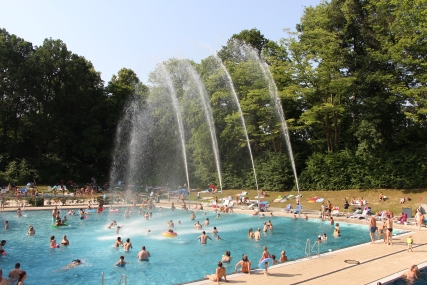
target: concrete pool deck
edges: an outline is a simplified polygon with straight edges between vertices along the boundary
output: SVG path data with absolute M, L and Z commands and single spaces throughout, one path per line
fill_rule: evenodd
M 407 269 L 413 264 L 420 264 L 427 261 L 427 229 L 422 227 L 420 232 L 416 226 L 394 224 L 394 228 L 411 232 L 414 241 L 413 252 L 407 252 L 406 234 L 394 237 L 392 246 L 384 244 L 382 239 L 375 244 L 368 243 L 332 252 L 325 253 L 318 256 L 314 255 L 310 258 L 305 258 L 280 264 L 269 268 L 269 276 L 265 276 L 262 270 L 253 270 L 250 275 L 242 274 L 234 274 L 234 267 L 230 266 L 227 271 L 229 283 L 250 284 L 262 284 L 268 282 L 268 284 L 361 284 L 376 285 L 378 281 L 383 282 L 384 277 L 393 276 Z M 336 222 L 343 223 L 347 222 L 366 226 L 366 235 L 369 236 L 368 221 L 342 217 L 333 217 Z M 271 209 L 275 216 L 281 216 L 292 217 L 292 214 L 288 214 L 277 208 Z M 51 210 L 55 206 L 46 206 L 44 207 L 28 207 L 24 210 Z M 253 268 L 258 264 L 259 256 L 249 256 Z M 238 206 L 233 210 L 237 213 L 252 214 L 251 210 L 243 210 Z M 196 285 L 217 283 L 207 280 L 187 283 Z M 84 206 L 77 205 L 61 206 L 61 209 L 76 209 Z M 154 205 L 166 208 L 172 203 L 163 201 Z M 309 219 L 317 218 L 317 213 L 308 213 Z M 357 260 L 359 264 L 349 264 L 344 260 Z M 7 207 L 5 211 L 15 211 L 17 207 Z M 115 207 L 121 207 L 129 205 L 115 205 Z M 217 259 L 211 261 L 216 265 Z M 213 208 L 206 208 L 208 212 Z M 285 250 L 291 245 L 286 245 Z M 269 213 L 265 213 L 267 219 Z M 219 282 L 225 284 L 227 282 Z

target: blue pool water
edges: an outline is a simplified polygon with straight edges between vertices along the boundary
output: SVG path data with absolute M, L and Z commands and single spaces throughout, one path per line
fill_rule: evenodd
M 117 284 L 122 274 L 127 274 L 128 284 L 176 284 L 200 279 L 209 274 L 214 273 L 217 263 L 226 250 L 231 251 L 232 261 L 228 266 L 227 272 L 232 274 L 235 265 L 243 254 L 247 254 L 255 269 L 261 256 L 263 246 L 267 246 L 270 253 L 276 255 L 278 260 L 281 250 L 286 250 L 289 261 L 305 257 L 304 251 L 307 239 L 313 244 L 319 234 L 326 233 L 329 238 L 327 242 L 321 244 L 321 252 L 335 250 L 370 241 L 367 225 L 362 226 L 344 223 L 340 224 L 342 236 L 338 239 L 331 236 L 335 228 L 327 222 L 322 222 L 316 219 L 307 220 L 278 217 L 261 218 L 256 216 L 233 214 L 222 214 L 220 219 L 216 219 L 215 213 L 196 212 L 196 220 L 203 224 L 204 219 L 209 218 L 211 224 L 205 229 L 212 238 L 206 245 L 201 245 L 196 239 L 202 232 L 193 228 L 195 221 L 190 221 L 189 214 L 182 210 L 169 211 L 171 209 L 154 210 L 152 219 L 146 220 L 135 212 L 130 219 L 125 219 L 122 210 L 118 213 L 91 214 L 84 220 L 80 220 L 78 216 L 67 216 L 70 226 L 57 229 L 51 227 L 51 211 L 24 211 L 24 217 L 18 217 L 12 212 L 1 213 L 2 220 L 9 220 L 10 230 L 1 229 L 1 239 L 7 240 L 5 256 L 0 256 L 0 265 L 5 276 L 11 270 L 16 262 L 20 262 L 22 269 L 27 271 L 28 277 L 25 284 L 101 284 L 101 272 L 105 273 L 105 284 Z M 125 253 L 122 248 L 112 248 L 117 237 L 114 229 L 107 229 L 107 225 L 114 219 L 120 224 L 125 226 L 120 231 L 121 240 L 131 239 L 134 248 Z M 248 228 L 262 228 L 262 223 L 269 219 L 273 222 L 274 230 L 262 235 L 262 240 L 256 241 L 247 239 Z M 64 234 L 69 238 L 70 246 L 52 250 L 49 246 L 50 235 L 54 235 L 59 244 Z M 174 229 L 179 235 L 175 238 L 167 238 L 160 234 L 168 229 L 166 222 L 172 219 L 176 225 Z M 144 244 L 151 255 L 150 262 L 141 262 L 135 257 Z M 65 271 L 63 267 L 75 259 L 82 259 L 83 265 Z M 119 260 L 120 255 L 124 255 L 128 264 L 123 268 L 117 268 L 112 265 Z M 36 236 L 26 236 L 29 224 L 36 229 Z M 215 225 L 222 240 L 216 240 L 214 235 L 210 233 Z M 67 211 L 61 210 L 61 218 Z

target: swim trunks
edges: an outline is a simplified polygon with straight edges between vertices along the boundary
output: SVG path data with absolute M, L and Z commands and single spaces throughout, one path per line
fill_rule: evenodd
M 370 232 L 373 233 L 376 231 L 377 227 L 375 226 L 371 226 L 370 228 Z
M 149 261 L 149 259 L 140 259 L 140 261 L 150 262 Z

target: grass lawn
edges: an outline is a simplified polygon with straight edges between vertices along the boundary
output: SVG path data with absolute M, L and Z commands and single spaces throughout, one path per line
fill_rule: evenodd
M 323 198 L 326 206 L 327 201 L 330 200 L 333 206 L 339 206 L 341 211 L 344 211 L 343 202 L 346 197 L 350 203 L 352 196 L 356 199 L 362 198 L 368 202 L 368 205 L 374 213 L 380 210 L 390 210 L 396 215 L 401 213 L 402 208 L 412 208 L 412 216 L 414 216 L 416 208 L 422 204 L 427 204 L 427 189 L 417 189 L 405 190 L 386 189 L 358 190 L 323 191 L 300 191 L 301 196 L 302 194 L 301 202 L 303 209 L 316 210 L 320 210 L 321 203 L 308 203 L 309 198 L 316 196 Z M 285 208 L 286 205 L 291 203 L 295 209 L 295 198 L 282 203 L 274 203 L 273 200 L 279 196 L 298 195 L 297 191 L 291 191 L 279 192 L 267 191 L 267 196 L 263 201 L 268 201 L 271 207 Z M 221 198 L 231 196 L 235 198 L 235 194 L 241 193 L 242 190 L 225 190 L 221 193 L 216 194 L 201 192 L 201 197 L 216 197 Z M 248 192 L 249 199 L 256 200 L 257 192 L 256 190 L 243 190 L 244 191 Z M 379 202 L 379 195 L 381 192 L 388 198 L 383 202 Z M 189 195 L 191 200 L 197 200 L 196 196 L 198 192 L 193 192 Z M 409 198 L 412 200 L 401 204 L 399 202 L 402 197 Z M 353 208 L 350 206 L 349 211 Z
M 312 210 L 320 210 L 321 203 L 308 203 L 309 198 L 316 196 L 324 198 L 325 205 L 329 199 L 333 206 L 339 206 L 341 211 L 344 211 L 343 202 L 346 197 L 350 203 L 352 196 L 356 199 L 363 197 L 368 203 L 374 213 L 380 210 L 389 210 L 395 214 L 400 214 L 403 208 L 412 208 L 412 216 L 414 216 L 416 208 L 422 204 L 427 204 L 427 189 L 379 189 L 361 190 L 355 189 L 353 190 L 325 191 L 299 191 L 302 196 L 301 201 L 303 209 Z M 295 207 L 295 198 L 282 203 L 272 201 L 279 196 L 285 197 L 291 194 L 298 195 L 297 191 L 291 191 L 279 192 L 267 191 L 267 196 L 263 201 L 268 201 L 271 207 L 283 208 L 290 203 Z M 213 194 L 200 191 L 201 197 L 215 197 L 222 198 L 230 196 L 234 197 L 243 191 L 234 189 L 232 190 L 224 190 L 223 193 Z M 257 190 L 242 190 L 248 193 L 248 198 L 252 200 L 256 200 Z M 38 187 L 39 192 L 49 193 L 47 186 L 42 185 Z M 189 198 L 193 201 L 197 201 L 197 191 L 192 191 Z M 380 202 L 378 198 L 381 191 L 387 198 L 385 202 Z M 402 197 L 408 198 L 412 201 L 406 201 L 402 206 L 399 202 Z M 97 193 L 93 196 L 99 196 L 104 194 Z M 166 201 L 162 198 L 162 202 Z M 349 211 L 351 212 L 351 205 Z

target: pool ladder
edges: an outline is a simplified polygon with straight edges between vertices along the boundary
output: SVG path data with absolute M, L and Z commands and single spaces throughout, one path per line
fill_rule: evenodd
M 122 274 L 118 283 L 118 285 L 120 285 L 123 277 L 124 277 L 124 284 L 127 285 L 127 278 L 125 274 Z M 104 285 L 104 272 L 102 272 L 102 285 Z
M 314 250 L 317 244 L 317 256 L 320 256 L 320 244 L 317 240 L 313 245 L 313 247 L 310 246 L 310 240 L 308 239 L 307 238 L 305 250 L 305 254 L 307 258 L 311 258 L 311 253 L 316 250 Z

